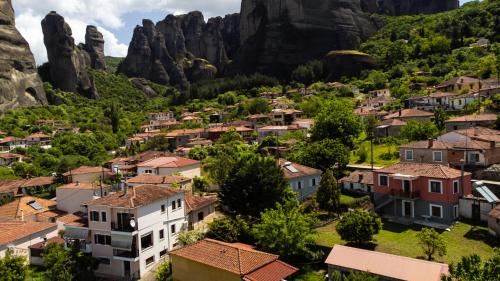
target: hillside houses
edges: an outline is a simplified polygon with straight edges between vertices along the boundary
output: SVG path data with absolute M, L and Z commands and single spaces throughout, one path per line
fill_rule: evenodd
M 497 119 L 498 114 L 480 114 L 476 115 L 468 115 L 451 118 L 445 121 L 446 129 L 448 132 L 458 130 L 476 127 L 488 127 L 494 125 Z

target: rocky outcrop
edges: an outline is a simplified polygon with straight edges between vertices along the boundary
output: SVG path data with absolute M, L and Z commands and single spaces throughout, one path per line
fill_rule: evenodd
M 37 73 L 35 61 L 27 42 L 18 31 L 15 26 L 14 12 L 12 7 L 11 0 L 0 0 L 0 113 L 10 109 L 21 106 L 31 106 L 48 104 L 45 94 L 42 83 Z
M 91 59 L 88 53 L 80 47 L 75 46 L 70 26 L 65 22 L 64 18 L 55 12 L 50 12 L 42 21 L 42 29 L 44 37 L 44 43 L 46 47 L 48 56 L 48 65 L 50 76 L 50 81 L 54 87 L 64 91 L 78 93 L 88 98 L 94 99 L 98 97 L 97 91 L 93 79 L 87 72 L 91 65 Z
M 170 15 L 155 25 L 149 20 L 143 21 L 143 25 L 136 27 L 126 58 L 117 70 L 131 77 L 143 77 L 157 83 L 185 88 L 192 82 L 213 78 L 218 73 L 223 73 L 230 59 L 226 51 L 226 41 L 232 55 L 239 49 L 239 15 L 229 15 L 224 18 L 219 17 L 211 18 L 206 22 L 201 12 L 194 11 L 187 14 L 178 16 Z
M 269 72 L 278 75 L 287 73 L 296 66 L 313 59 L 321 58 L 331 50 L 340 49 L 357 49 L 361 41 L 372 35 L 377 29 L 376 23 L 362 10 L 360 1 L 335 0 L 242 0 L 240 19 L 240 39 L 241 47 L 236 58 L 236 67 L 239 71 L 252 72 L 258 71 Z
M 395 16 L 402 15 L 431 14 L 455 9 L 459 7 L 459 0 L 361 0 L 362 9 L 366 12 L 371 13 L 378 13 Z
M 329 52 L 323 59 L 324 71 L 328 81 L 337 81 L 342 77 L 346 77 L 359 76 L 363 70 L 372 69 L 376 67 L 376 60 L 367 54 L 358 51 L 352 50 L 339 50 Z
M 91 68 L 96 69 L 105 70 L 106 68 L 104 50 L 104 45 L 105 41 L 104 41 L 102 33 L 99 32 L 95 26 L 89 25 L 86 29 L 84 50 L 89 54 L 91 61 Z

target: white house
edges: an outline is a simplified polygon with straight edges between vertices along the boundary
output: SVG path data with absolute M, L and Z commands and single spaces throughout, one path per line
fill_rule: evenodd
M 290 162 L 284 159 L 279 159 L 279 165 L 283 171 L 285 176 L 289 183 L 292 188 L 298 195 L 299 200 L 304 200 L 318 189 L 320 182 L 322 173 L 320 170 L 309 167 L 295 163 Z
M 1 235 L 0 236 L 0 258 L 4 257 L 9 250 L 13 255 L 22 256 L 29 258 L 29 247 L 35 244 L 58 235 L 57 225 L 54 223 L 28 221 L 10 221 L 6 222 L 0 222 Z
M 72 183 L 61 186 L 56 189 L 57 209 L 69 213 L 73 213 L 81 211 L 85 211 L 85 209 L 82 205 L 87 202 L 100 197 L 108 195 L 111 186 L 106 185 L 102 185 L 93 183 L 75 182 L 77 183 Z
M 201 165 L 200 161 L 190 159 L 176 156 L 167 156 L 163 157 L 160 157 L 153 159 L 137 164 L 137 175 L 146 174 L 150 174 L 164 176 L 170 175 L 179 174 L 185 177 L 192 178 L 196 177 L 201 175 Z

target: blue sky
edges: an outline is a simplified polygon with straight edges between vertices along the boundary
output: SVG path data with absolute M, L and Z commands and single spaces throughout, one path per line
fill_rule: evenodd
M 28 42 L 38 64 L 46 61 L 46 55 L 40 23 L 44 16 L 51 11 L 56 11 L 63 16 L 72 28 L 74 38 L 77 43 L 84 40 L 85 27 L 89 24 L 96 25 L 103 34 L 105 41 L 105 55 L 120 56 L 125 56 L 135 26 L 141 24 L 142 18 L 147 18 L 157 22 L 169 14 L 179 14 L 194 10 L 199 10 L 203 12 L 206 18 L 231 13 L 239 12 L 241 0 L 84 0 L 12 0 L 16 14 L 16 25 Z M 461 0 L 461 3 L 467 2 L 472 0 Z

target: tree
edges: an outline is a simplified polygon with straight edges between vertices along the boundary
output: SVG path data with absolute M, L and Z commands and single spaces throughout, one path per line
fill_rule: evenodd
M 446 254 L 446 245 L 444 239 L 440 236 L 438 232 L 431 228 L 423 228 L 417 235 L 420 244 L 428 260 L 432 260 L 434 255 L 437 253 L 440 257 Z
M 114 102 L 112 102 L 108 110 L 105 111 L 106 115 L 110 120 L 112 128 L 112 131 L 115 135 L 119 130 L 120 120 L 120 116 L 121 114 L 119 106 Z
M 208 229 L 207 236 L 214 239 L 222 240 L 228 242 L 236 242 L 248 235 L 249 229 L 248 224 L 238 216 L 234 218 L 225 218 L 217 219 L 208 224 Z
M 325 139 L 320 141 L 309 144 L 304 144 L 294 149 L 287 157 L 289 160 L 311 167 L 325 171 L 335 166 L 340 170 L 344 168 L 349 163 L 349 155 L 350 153 L 348 149 L 340 140 Z
M 170 263 L 167 261 L 168 262 L 164 262 L 159 265 L 157 270 L 155 276 L 156 281 L 171 281 L 172 279 L 172 275 Z
M 268 157 L 263 157 L 254 153 L 247 153 L 240 156 L 227 172 L 227 176 L 223 181 L 220 186 L 219 196 L 221 203 L 230 213 L 257 218 L 261 212 L 266 209 L 271 208 L 278 202 L 282 202 L 292 196 L 296 196 L 290 189 L 287 181 L 285 180 L 283 172 L 277 164 L 275 159 Z
M 344 214 L 338 223 L 336 229 L 342 239 L 349 242 L 359 245 L 370 241 L 373 239 L 373 235 L 378 234 L 382 227 L 382 222 L 379 216 L 374 213 L 366 211 L 367 210 L 358 209 L 357 210 L 348 212 Z
M 4 258 L 0 258 L 0 272 L 1 280 L 16 281 L 24 281 L 26 276 L 27 268 L 26 262 L 26 258 L 21 256 L 16 256 L 12 255 L 8 250 Z
M 169 147 L 169 144 L 168 139 L 162 136 L 154 136 L 144 143 L 143 151 L 153 150 L 158 151 L 167 151 Z
M 418 141 L 427 140 L 435 137 L 438 135 L 439 131 L 435 124 L 431 122 L 418 122 L 411 119 L 401 130 L 401 136 L 411 141 Z
M 73 280 L 74 276 L 72 272 L 72 269 L 74 265 L 74 261 L 72 260 L 70 254 L 62 245 L 54 243 L 49 243 L 45 248 L 42 257 L 43 261 L 51 280 L 65 281 L 69 281 Z
M 177 240 L 180 246 L 184 246 L 193 244 L 198 241 L 202 239 L 203 239 L 204 234 L 198 231 L 194 230 L 192 231 L 183 231 L 178 234 Z
M 498 280 L 498 276 L 500 276 L 500 249 L 496 248 L 494 252 L 494 255 L 489 259 L 485 261 L 482 261 L 480 256 L 476 254 L 471 255 L 462 257 L 460 261 L 456 264 L 449 264 L 449 276 L 443 276 L 441 281 L 468 280 L 481 281 Z
M 320 208 L 327 211 L 331 213 L 335 212 L 338 208 L 340 204 L 340 197 L 341 193 L 340 188 L 337 183 L 337 181 L 334 176 L 332 170 L 327 170 L 323 175 L 316 195 L 316 199 L 318 203 Z
M 233 142 L 243 142 L 243 137 L 234 129 L 230 129 L 230 130 L 221 135 L 219 139 L 217 141 L 218 144 L 227 144 Z
M 268 209 L 261 214 L 261 222 L 253 226 L 252 232 L 258 246 L 262 249 L 278 255 L 288 261 L 293 257 L 299 257 L 314 258 L 316 253 L 311 249 L 315 242 L 315 233 L 311 227 L 317 221 L 312 215 L 304 213 L 298 205 L 296 201 L 292 200 L 288 202 L 277 203 L 275 209 Z
M 311 139 L 314 141 L 319 141 L 325 139 L 339 140 L 343 144 L 351 148 L 353 147 L 354 141 L 358 136 L 361 131 L 361 125 L 358 118 L 353 114 L 351 105 L 345 102 L 338 101 L 334 101 L 327 104 L 321 112 L 315 119 L 315 124 L 311 132 Z
M 434 123 L 439 131 L 443 131 L 445 128 L 445 122 L 448 118 L 447 114 L 446 113 L 442 108 L 439 108 L 434 111 Z
M 199 177 L 197 176 L 193 178 L 193 182 L 192 187 L 194 191 L 206 191 L 209 185 L 209 184 L 206 178 L 201 176 Z

